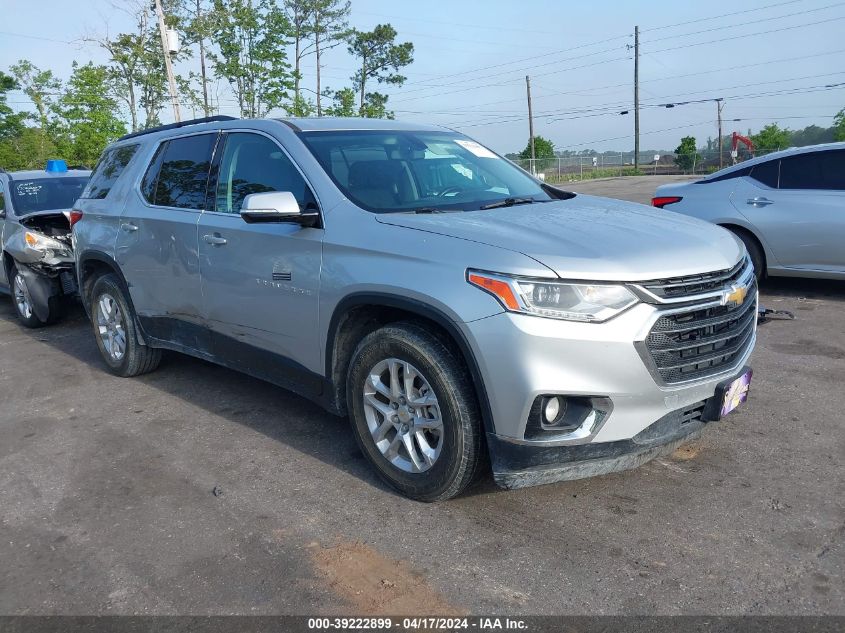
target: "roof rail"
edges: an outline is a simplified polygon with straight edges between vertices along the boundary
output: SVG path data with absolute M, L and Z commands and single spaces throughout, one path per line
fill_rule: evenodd
M 116 140 L 121 141 L 149 134 L 166 130 L 175 129 L 191 125 L 219 121 L 228 121 L 237 119 L 238 118 L 226 115 L 217 115 L 208 117 L 193 119 L 146 129 L 124 135 Z

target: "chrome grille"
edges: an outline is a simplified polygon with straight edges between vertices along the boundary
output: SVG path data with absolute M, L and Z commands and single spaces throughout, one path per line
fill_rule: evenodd
M 744 258 L 731 269 L 681 277 L 640 282 L 637 285 L 660 299 L 667 300 L 674 300 L 697 296 L 718 291 L 742 278 L 751 264 L 748 258 Z
M 742 305 L 734 306 L 727 305 L 691 306 L 683 311 L 669 313 L 658 318 L 645 341 L 645 345 L 656 370 L 665 383 L 670 384 L 706 377 L 727 370 L 741 358 L 753 341 L 756 322 L 756 302 L 757 288 L 753 277 Z

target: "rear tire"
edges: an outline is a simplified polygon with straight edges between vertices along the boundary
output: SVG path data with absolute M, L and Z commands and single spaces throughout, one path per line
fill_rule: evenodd
M 108 370 L 117 376 L 130 377 L 150 372 L 157 368 L 161 359 L 161 350 L 139 343 L 135 315 L 121 281 L 116 275 L 110 273 L 100 277 L 95 281 L 90 296 L 89 311 L 97 344 Z
M 439 339 L 417 324 L 401 322 L 383 327 L 364 337 L 354 352 L 347 375 L 347 406 L 357 443 L 380 477 L 399 492 L 413 499 L 429 502 L 445 500 L 460 494 L 476 477 L 483 462 L 482 427 L 474 387 L 460 358 Z
M 758 282 L 766 277 L 766 266 L 765 255 L 761 246 L 756 237 L 746 230 L 741 229 L 731 228 L 730 230 L 742 241 L 745 246 L 753 265 L 755 276 Z

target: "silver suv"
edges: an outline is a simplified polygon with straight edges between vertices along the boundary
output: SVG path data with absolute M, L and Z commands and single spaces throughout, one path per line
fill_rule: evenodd
M 106 150 L 76 208 L 82 218 L 73 225 L 80 287 L 105 364 L 115 375 L 134 376 L 156 368 L 162 349 L 188 353 L 281 385 L 316 401 L 337 415 L 349 415 L 357 442 L 379 475 L 402 493 L 427 502 L 459 495 L 490 459 L 496 483 L 511 488 L 631 468 L 681 444 L 746 400 L 751 372 L 746 365 L 755 341 L 757 295 L 753 272 L 742 243 L 723 228 L 649 207 L 564 192 L 538 181 L 477 142 L 448 129 L 379 120 L 337 119 L 237 120 L 219 117 L 174 125 L 124 137 Z M 108 195 L 94 195 L 108 176 Z

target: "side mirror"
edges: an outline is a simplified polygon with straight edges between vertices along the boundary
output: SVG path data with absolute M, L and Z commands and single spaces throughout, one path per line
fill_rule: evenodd
M 262 192 L 248 195 L 244 198 L 240 214 L 243 219 L 248 223 L 275 222 L 297 223 L 306 226 L 313 226 L 319 218 L 319 213 L 315 210 L 301 211 L 298 203 L 292 192 Z
M 6 210 L 4 209 L 0 209 L 0 219 L 2 219 L 6 218 Z

